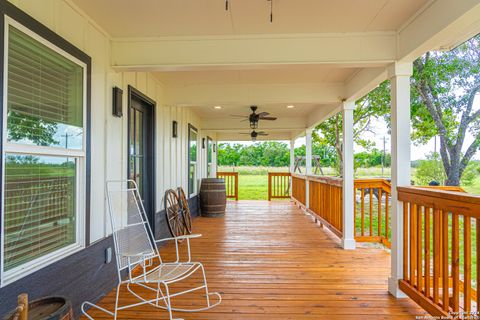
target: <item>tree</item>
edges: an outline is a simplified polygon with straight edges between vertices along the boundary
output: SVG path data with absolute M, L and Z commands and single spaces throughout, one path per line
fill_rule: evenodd
M 57 130 L 57 123 L 37 117 L 11 111 L 8 112 L 8 139 L 11 141 L 19 141 L 24 139 L 32 142 L 37 145 L 41 146 L 58 145 L 59 142 L 54 139 L 54 136 Z
M 412 81 L 412 125 L 414 130 L 413 138 L 416 143 L 423 143 L 438 135 L 440 139 L 440 153 L 443 166 L 446 176 L 446 184 L 455 186 L 459 184 L 467 166 L 480 147 L 480 109 L 474 110 L 474 101 L 480 90 L 480 35 L 477 36 L 448 52 L 428 52 L 423 56 L 415 60 Z M 462 153 L 467 132 L 474 136 L 474 140 L 466 149 L 465 153 Z
M 415 184 L 420 185 L 428 185 L 430 182 L 435 181 L 442 185 L 444 184 L 445 178 L 445 172 L 442 167 L 439 154 L 436 152 L 427 155 L 427 160 L 421 160 L 415 173 Z
M 371 122 L 373 118 L 386 117 L 390 111 L 390 85 L 388 81 L 385 81 L 367 95 L 356 102 L 356 107 L 354 111 L 354 142 L 369 150 L 374 144 L 364 137 L 363 133 L 371 130 Z M 327 145 L 334 146 L 337 154 L 337 162 L 338 174 L 342 176 L 343 161 L 342 156 L 342 125 L 343 121 L 340 113 L 337 114 L 318 125 L 313 134 L 313 140 Z

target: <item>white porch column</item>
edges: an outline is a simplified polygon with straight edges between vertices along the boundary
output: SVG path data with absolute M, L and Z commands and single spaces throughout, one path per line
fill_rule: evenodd
M 294 172 L 295 164 L 295 155 L 294 153 L 295 139 L 291 139 L 293 140 L 290 140 L 290 172 L 292 173 Z
M 398 284 L 398 280 L 403 278 L 403 212 L 401 204 L 398 201 L 397 190 L 397 186 L 407 186 L 411 185 L 410 142 L 410 77 L 412 73 L 412 63 L 395 63 L 388 69 L 389 77 L 391 84 L 391 127 L 392 131 L 391 136 L 391 200 L 392 205 L 391 226 L 391 234 L 392 238 L 391 247 L 391 276 L 389 279 L 389 292 L 396 297 L 405 297 L 404 293 L 399 290 Z
M 347 101 L 343 103 L 343 146 L 342 150 L 343 162 L 343 232 L 342 245 L 344 249 L 355 249 L 354 227 L 354 203 L 355 199 L 354 194 L 354 146 L 353 137 L 354 133 L 353 129 L 354 121 L 353 114 L 355 107 L 355 101 Z
M 306 156 L 305 163 L 306 165 L 305 174 L 308 175 L 312 174 L 312 133 L 313 129 L 307 129 L 306 132 Z M 306 208 L 309 208 L 309 182 L 307 178 L 306 181 L 306 195 L 305 204 Z

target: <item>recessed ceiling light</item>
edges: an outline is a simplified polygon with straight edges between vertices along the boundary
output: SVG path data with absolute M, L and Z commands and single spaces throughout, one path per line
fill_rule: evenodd
M 287 107 L 288 109 L 292 109 L 296 106 L 292 105 L 288 105 Z
M 218 109 L 216 110 L 222 109 L 222 106 L 214 106 L 214 109 Z

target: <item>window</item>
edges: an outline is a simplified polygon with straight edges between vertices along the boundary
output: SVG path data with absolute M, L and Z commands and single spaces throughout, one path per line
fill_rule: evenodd
M 198 130 L 190 124 L 188 126 L 188 142 L 189 140 L 188 149 L 188 191 L 189 195 L 194 195 L 197 191 L 197 151 L 198 141 L 197 143 L 198 135 Z
M 4 193 L 2 215 L 2 285 L 11 282 L 83 247 L 85 227 L 86 142 L 84 133 L 86 128 L 86 64 L 7 17 L 5 58 L 5 79 L 3 144 L 2 157 L 4 170 L 2 180 Z
M 213 150 L 213 142 L 211 138 L 207 136 L 207 177 L 211 177 L 212 172 L 212 168 Z

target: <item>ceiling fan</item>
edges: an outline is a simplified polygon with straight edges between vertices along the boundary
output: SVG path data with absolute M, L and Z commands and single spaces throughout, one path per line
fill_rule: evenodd
M 258 108 L 257 106 L 249 106 L 252 111 L 251 115 L 246 116 L 242 115 L 233 115 L 231 116 L 245 118 L 245 119 L 241 121 L 249 121 L 251 130 L 252 129 L 257 129 L 259 120 L 268 120 L 272 121 L 278 119 L 275 117 L 271 117 L 268 112 L 255 113 Z
M 256 132 L 254 129 L 251 133 L 239 133 L 245 135 L 250 135 L 250 136 L 252 140 L 252 141 L 256 141 L 257 137 L 260 136 L 266 136 L 269 134 L 263 131 Z

